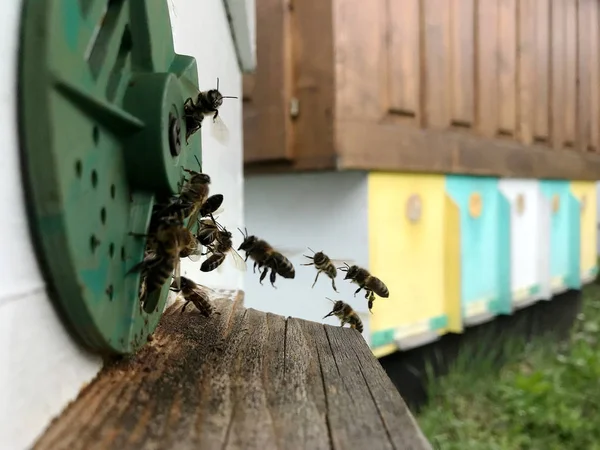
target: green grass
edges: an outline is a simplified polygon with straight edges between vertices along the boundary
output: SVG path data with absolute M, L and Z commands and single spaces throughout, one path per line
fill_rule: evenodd
M 541 339 L 526 345 L 517 343 L 510 349 L 503 349 L 504 354 L 511 354 L 506 363 L 499 368 L 492 362 L 489 352 L 482 356 L 472 349 L 461 354 L 447 376 L 432 382 L 430 386 L 430 401 L 417 418 L 422 429 L 434 448 L 445 450 L 555 450 L 589 450 L 600 449 L 600 346 L 598 342 L 600 327 L 600 286 L 595 284 L 585 288 L 583 312 L 578 318 L 570 342 L 561 344 Z

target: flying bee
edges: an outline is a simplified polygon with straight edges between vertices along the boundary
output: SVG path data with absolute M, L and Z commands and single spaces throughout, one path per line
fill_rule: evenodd
M 355 291 L 354 296 L 362 289 L 366 291 L 365 296 L 369 301 L 370 308 L 372 306 L 374 298 L 371 294 L 373 293 L 383 298 L 389 298 L 389 291 L 386 285 L 378 278 L 370 274 L 367 270 L 356 265 L 349 266 L 346 262 L 344 267 L 338 267 L 338 269 L 346 272 L 345 280 L 350 280 L 360 287 Z
M 317 270 L 317 274 L 313 283 L 311 287 L 313 288 L 316 283 L 319 276 L 322 272 L 326 274 L 332 281 L 332 286 L 335 292 L 338 292 L 335 283 L 335 279 L 337 275 L 337 271 L 335 263 L 340 261 L 331 260 L 326 254 L 321 251 L 315 252 L 309 246 L 309 250 L 313 252 L 313 256 L 302 255 L 313 261 L 306 264 L 301 265 L 306 266 L 314 265 Z
M 227 144 L 229 137 L 228 129 L 219 116 L 219 109 L 225 98 L 238 98 L 231 96 L 223 96 L 219 90 L 219 80 L 217 77 L 217 88 L 206 91 L 198 91 L 197 88 L 186 79 L 182 78 L 189 87 L 198 93 L 195 100 L 190 96 L 184 103 L 184 111 L 186 122 L 186 143 L 188 143 L 190 137 L 201 128 L 204 117 L 213 113 L 213 121 L 212 134 L 221 144 Z
M 295 278 L 295 270 L 293 264 L 280 252 L 276 250 L 269 244 L 265 241 L 253 235 L 249 236 L 246 229 L 245 233 L 239 230 L 243 234 L 244 240 L 238 249 L 246 252 L 245 262 L 250 257 L 254 262 L 254 272 L 257 266 L 260 269 L 264 268 L 259 280 L 261 285 L 269 270 L 271 271 L 270 276 L 270 281 L 273 287 L 275 287 L 274 283 L 276 279 L 276 274 L 284 278 L 291 279 Z
M 342 328 L 346 323 L 350 324 L 350 328 L 354 328 L 361 333 L 363 332 L 363 325 L 361 320 L 357 313 L 354 311 L 350 305 L 340 300 L 335 301 L 327 297 L 326 298 L 333 303 L 333 307 L 332 311 L 322 318 L 324 319 L 333 315 L 340 319 Z
M 188 278 L 181 275 L 180 280 L 180 286 L 176 287 L 174 282 L 170 289 L 173 291 L 178 291 L 182 296 L 185 302 L 181 310 L 182 314 L 190 302 L 200 311 L 200 313 L 206 317 L 210 317 L 215 311 L 211 299 L 211 294 L 212 290 L 204 286 L 197 284 Z M 220 314 L 218 311 L 216 314 Z
M 218 223 L 214 222 L 219 228 L 214 242 L 206 246 L 211 254 L 202 264 L 200 270 L 204 272 L 209 272 L 218 268 L 219 268 L 227 256 L 230 254 L 235 266 L 239 270 L 246 271 L 246 264 L 244 260 L 233 247 L 232 236 L 231 232 L 220 226 Z
M 149 294 L 161 288 L 170 276 L 174 273 L 175 282 L 179 284 L 180 253 L 182 248 L 180 242 L 181 230 L 184 226 L 178 216 L 162 217 L 154 235 L 154 239 L 156 243 L 156 249 L 154 253 L 150 252 L 144 259 L 129 270 L 128 273 L 134 272 L 142 270 L 145 281 L 145 294 Z M 138 234 L 135 236 L 146 236 Z

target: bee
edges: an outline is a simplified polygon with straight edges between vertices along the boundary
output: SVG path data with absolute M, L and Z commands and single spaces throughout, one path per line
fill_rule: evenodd
M 156 244 L 156 248 L 154 252 L 148 252 L 144 260 L 137 264 L 128 271 L 128 273 L 143 270 L 144 279 L 145 295 L 161 288 L 170 276 L 174 273 L 175 283 L 179 284 L 180 253 L 183 247 L 180 242 L 181 232 L 183 225 L 178 216 L 169 216 L 161 219 L 154 236 L 154 240 Z
M 324 319 L 333 315 L 337 316 L 341 321 L 341 327 L 343 327 L 346 323 L 350 324 L 350 328 L 354 328 L 361 333 L 363 332 L 363 325 L 361 320 L 357 313 L 354 311 L 350 305 L 340 300 L 335 301 L 327 297 L 326 298 L 333 303 L 333 308 L 331 312 L 322 318 Z
M 314 265 L 317 269 L 317 273 L 314 281 L 311 287 L 312 289 L 316 283 L 319 276 L 322 272 L 326 274 L 332 281 L 332 286 L 335 292 L 338 292 L 335 283 L 335 279 L 337 275 L 337 270 L 335 265 L 333 261 L 324 253 L 322 251 L 316 252 L 309 247 L 309 250 L 313 252 L 313 256 L 302 255 L 313 261 L 306 264 L 301 265 L 306 266 Z
M 228 140 L 228 129 L 219 117 L 219 109 L 225 98 L 238 98 L 230 96 L 223 96 L 219 91 L 219 80 L 217 77 L 217 88 L 206 91 L 199 91 L 195 100 L 190 96 L 184 103 L 184 111 L 186 123 L 186 143 L 189 143 L 189 138 L 201 128 L 204 117 L 213 113 L 213 124 L 212 133 L 214 137 L 222 143 L 226 144 Z M 189 85 L 193 90 L 197 91 L 194 85 Z
M 182 221 L 189 217 L 188 227 L 196 223 L 200 210 L 209 197 L 209 187 L 211 180 L 210 175 L 183 168 L 185 172 L 191 175 L 188 181 L 184 178 L 185 183 L 183 185 L 178 196 L 172 198 L 166 206 L 162 205 L 158 206 L 153 213 L 153 217 L 161 218 L 165 216 L 178 215 Z
M 362 289 L 366 289 L 365 298 L 369 300 L 369 308 L 371 308 L 373 304 L 374 298 L 373 293 L 383 298 L 389 298 L 389 291 L 386 285 L 381 280 L 376 277 L 371 275 L 367 270 L 356 265 L 349 266 L 346 262 L 344 267 L 338 267 L 338 269 L 346 272 L 345 280 L 350 280 L 359 285 L 359 288 L 355 291 L 354 296 Z
M 182 314 L 190 302 L 200 311 L 203 316 L 208 317 L 215 313 L 213 305 L 211 301 L 211 290 L 205 286 L 199 285 L 186 277 L 182 276 L 180 278 L 180 287 L 175 286 L 175 282 L 171 287 L 171 290 L 180 292 L 185 302 L 181 310 Z M 220 314 L 218 311 L 216 314 Z
M 218 229 L 213 243 L 206 246 L 211 255 L 202 263 L 200 270 L 204 272 L 209 272 L 220 267 L 228 254 L 232 257 L 235 267 L 240 270 L 245 271 L 246 269 L 246 264 L 244 260 L 233 247 L 232 236 L 231 232 L 222 227 L 217 223 L 212 221 L 217 225 Z
M 276 279 L 276 275 L 280 275 L 284 278 L 291 279 L 295 278 L 295 270 L 293 264 L 280 252 L 276 250 L 265 241 L 253 235 L 248 236 L 247 229 L 245 233 L 239 230 L 243 234 L 244 240 L 238 249 L 246 252 L 245 262 L 250 256 L 254 261 L 254 272 L 257 266 L 260 269 L 264 268 L 259 280 L 261 285 L 269 270 L 271 270 L 270 277 L 270 281 L 273 287 L 275 287 L 274 283 Z

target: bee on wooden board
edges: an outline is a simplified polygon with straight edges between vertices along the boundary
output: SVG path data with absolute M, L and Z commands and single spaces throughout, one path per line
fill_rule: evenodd
M 235 268 L 242 271 L 246 271 L 246 264 L 244 260 L 233 247 L 232 236 L 231 232 L 230 232 L 213 220 L 219 229 L 216 233 L 214 241 L 210 244 L 205 246 L 210 254 L 202 264 L 200 270 L 204 272 L 209 272 L 221 267 L 221 265 L 228 255 L 231 255 L 231 259 L 234 264 Z
M 245 262 L 250 257 L 254 262 L 254 272 L 257 266 L 260 269 L 264 268 L 259 280 L 261 284 L 270 269 L 270 281 L 273 287 L 275 287 L 274 283 L 276 279 L 276 274 L 284 278 L 291 279 L 295 278 L 295 270 L 293 265 L 288 258 L 278 251 L 265 241 L 253 235 L 249 236 L 247 231 L 238 230 L 242 233 L 244 240 L 238 249 L 246 252 Z
M 195 100 L 190 96 L 184 103 L 184 111 L 186 122 L 186 143 L 188 143 L 190 137 L 201 128 L 204 117 L 213 114 L 213 121 L 212 134 L 214 138 L 224 145 L 228 143 L 229 137 L 229 133 L 226 126 L 219 116 L 219 109 L 225 98 L 238 98 L 231 96 L 223 96 L 219 90 L 219 80 L 217 77 L 217 88 L 206 91 L 199 91 Z M 198 91 L 186 78 L 181 78 L 193 91 Z
M 332 286 L 335 292 L 338 292 L 335 283 L 335 279 L 337 275 L 336 263 L 344 263 L 340 260 L 332 260 L 324 253 L 322 251 L 316 252 L 309 247 L 308 248 L 312 253 L 313 251 L 313 256 L 302 255 L 313 261 L 306 264 L 301 265 L 306 266 L 314 265 L 317 269 L 317 273 L 314 281 L 311 288 L 313 288 L 317 281 L 320 274 L 324 273 L 330 278 L 332 282 Z
M 333 307 L 332 311 L 322 318 L 324 319 L 333 315 L 340 319 L 342 328 L 346 323 L 350 324 L 350 328 L 354 328 L 361 333 L 363 332 L 363 325 L 361 320 L 357 313 L 354 311 L 350 305 L 340 300 L 335 301 L 327 297 L 326 298 L 333 303 Z
M 338 267 L 338 269 L 346 272 L 345 280 L 350 280 L 360 287 L 355 291 L 354 296 L 362 289 L 366 289 L 365 298 L 369 300 L 369 310 L 372 306 L 374 300 L 373 293 L 383 298 L 389 298 L 389 291 L 386 285 L 378 278 L 370 274 L 367 270 L 356 265 L 349 266 L 346 262 L 344 267 Z
M 170 290 L 180 293 L 185 301 L 185 303 L 181 309 L 182 314 L 184 312 L 189 303 L 192 303 L 204 317 L 210 317 L 215 311 L 212 302 L 214 291 L 205 286 L 197 284 L 190 279 L 184 276 L 180 276 L 180 286 L 178 287 L 173 283 Z M 216 314 L 220 314 L 218 311 Z
M 161 218 L 154 236 L 156 247 L 154 252 L 149 252 L 144 259 L 129 270 L 128 273 L 136 272 L 142 270 L 145 281 L 145 287 L 144 294 L 148 294 L 161 288 L 168 279 L 173 275 L 177 286 L 180 281 L 180 255 L 182 248 L 180 240 L 183 224 L 178 216 L 169 216 Z M 130 233 L 135 236 L 146 237 L 148 235 Z

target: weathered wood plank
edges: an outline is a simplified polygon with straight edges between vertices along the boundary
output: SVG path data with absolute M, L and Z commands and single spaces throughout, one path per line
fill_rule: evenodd
M 217 313 L 208 320 L 191 308 L 184 313 L 180 312 L 181 302 L 177 302 L 166 311 L 152 341 L 136 355 L 108 364 L 99 375 L 50 426 L 36 444 L 35 449 L 160 449 L 165 448 L 192 449 L 386 449 L 430 449 L 400 396 L 359 333 L 355 330 L 278 316 L 242 307 L 240 297 L 235 302 L 224 299 L 215 301 Z

